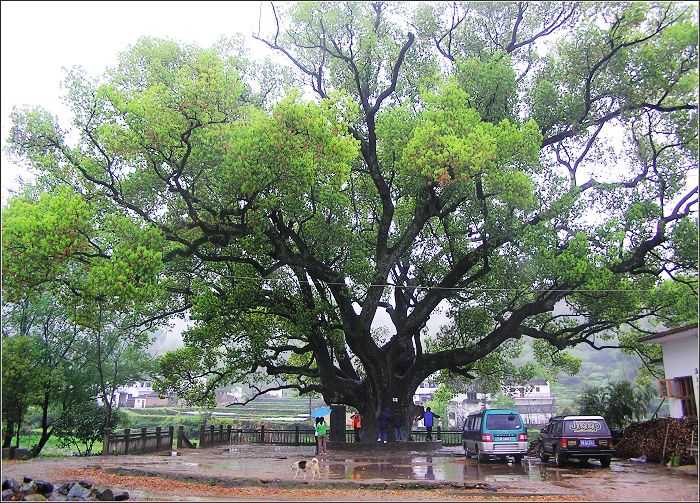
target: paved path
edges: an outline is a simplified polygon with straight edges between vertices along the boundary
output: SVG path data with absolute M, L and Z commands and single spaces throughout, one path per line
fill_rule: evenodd
M 141 455 L 48 459 L 3 463 L 3 475 L 17 477 L 27 475 L 57 480 L 76 477 L 83 468 L 88 474 L 105 473 L 111 476 L 134 477 L 152 476 L 162 479 L 212 484 L 229 488 L 247 486 L 290 488 L 333 488 L 342 489 L 410 487 L 414 486 L 447 488 L 484 483 L 496 488 L 498 495 L 514 494 L 535 496 L 556 495 L 598 500 L 659 501 L 698 501 L 697 477 L 673 471 L 655 464 L 638 465 L 616 459 L 608 470 L 594 462 L 581 466 L 574 464 L 562 469 L 529 457 L 520 464 L 509 464 L 501 462 L 478 463 L 472 459 L 466 460 L 460 448 L 444 448 L 432 453 L 406 452 L 395 453 L 374 451 L 354 452 L 336 451 L 321 459 L 321 482 L 293 482 L 292 463 L 300 459 L 308 459 L 314 456 L 314 447 L 286 447 L 243 445 L 231 449 L 222 447 L 197 450 L 184 450 L 180 456 Z M 188 493 L 181 496 L 185 499 L 198 496 Z

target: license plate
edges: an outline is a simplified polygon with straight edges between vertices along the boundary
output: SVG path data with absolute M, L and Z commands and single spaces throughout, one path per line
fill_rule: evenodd
M 595 440 L 589 440 L 583 439 L 585 440 L 580 440 L 580 441 L 579 445 L 582 447 L 596 447 L 596 443 Z

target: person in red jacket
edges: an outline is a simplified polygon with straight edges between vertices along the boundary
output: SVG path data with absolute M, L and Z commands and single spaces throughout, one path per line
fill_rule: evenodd
M 352 415 L 351 414 L 352 425 L 354 430 L 354 434 L 355 442 L 358 443 L 360 442 L 361 420 L 361 415 L 357 412 Z

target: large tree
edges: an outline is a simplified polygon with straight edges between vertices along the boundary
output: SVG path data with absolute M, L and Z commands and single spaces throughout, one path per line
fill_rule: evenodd
M 371 440 L 381 408 L 396 407 L 408 426 L 414 389 L 428 376 L 442 370 L 475 378 L 518 351 L 524 335 L 535 340 L 535 355 L 543 362 L 567 363 L 565 348 L 583 343 L 599 348 L 615 345 L 609 331 L 651 317 L 663 318 L 676 301 L 654 291 L 662 278 L 673 278 L 683 286 L 682 295 L 697 295 L 697 187 L 687 184 L 697 166 L 697 10 L 684 3 L 441 3 L 416 7 L 392 3 L 304 3 L 270 7 L 271 31 L 255 34 L 260 46 L 286 57 L 300 85 L 310 85 L 313 101 L 293 92 L 277 100 L 258 65 L 245 58 L 240 46 L 224 43 L 208 50 L 148 38 L 137 43 L 97 83 L 75 70 L 66 83 L 75 118 L 71 129 L 64 131 L 49 113 L 36 109 L 15 112 L 11 147 L 38 171 L 45 186 L 65 185 L 164 237 L 162 278 L 172 296 L 161 314 L 188 309 L 194 324 L 184 335 L 185 347 L 162 359 L 163 386 L 194 399 L 223 384 L 248 378 L 263 392 L 273 387 L 320 393 L 328 403 L 346 403 L 360 410 Z M 425 334 L 426 322 L 439 309 L 449 320 L 436 335 Z M 372 329 L 381 309 L 391 321 L 390 330 Z M 565 302 L 564 315 L 552 310 Z

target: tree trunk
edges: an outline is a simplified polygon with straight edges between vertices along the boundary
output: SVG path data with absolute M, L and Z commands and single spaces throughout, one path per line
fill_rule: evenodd
M 14 420 L 8 419 L 7 421 L 6 428 L 3 433 L 3 443 L 2 448 L 10 448 L 12 443 L 12 439 L 14 435 L 15 428 L 14 427 Z
M 413 394 L 415 390 L 408 391 L 398 386 L 381 390 L 377 393 L 368 393 L 366 402 L 364 407 L 359 407 L 362 418 L 362 428 L 361 443 L 376 443 L 380 437 L 384 431 L 386 440 L 390 442 L 397 441 L 396 428 L 399 428 L 402 442 L 407 440 L 410 435 L 414 417 Z
M 15 447 L 19 449 L 20 442 L 21 428 L 23 416 L 21 413 L 18 418 L 17 424 L 16 435 L 16 440 Z
M 44 399 L 42 405 L 42 431 L 41 436 L 38 443 L 32 449 L 31 453 L 32 457 L 37 457 L 49 439 L 51 435 L 53 430 L 49 430 L 48 418 L 48 414 L 49 402 L 50 395 L 49 391 L 45 391 L 44 395 Z

